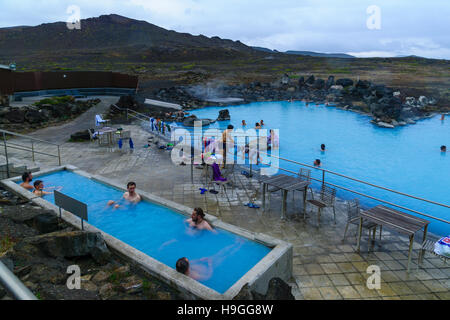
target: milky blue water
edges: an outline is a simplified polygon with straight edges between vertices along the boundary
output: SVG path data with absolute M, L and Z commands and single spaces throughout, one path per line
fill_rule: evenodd
M 230 112 L 231 120 L 213 123 L 210 127 L 224 129 L 231 123 L 236 128 L 242 128 L 241 121 L 246 120 L 247 128 L 254 128 L 255 122 L 264 121 L 266 129 L 279 129 L 280 143 L 279 153 L 281 157 L 312 165 L 315 159 L 321 159 L 323 168 L 405 193 L 446 204 L 450 204 L 450 152 L 440 153 L 440 145 L 446 145 L 450 150 L 450 115 L 442 122 L 438 116 L 420 121 L 416 124 L 392 129 L 380 128 L 370 123 L 370 117 L 332 107 L 311 105 L 307 106 L 302 102 L 265 102 L 226 107 Z M 428 214 L 450 221 L 450 209 L 410 199 L 365 185 L 326 174 L 326 181 L 345 187 Z M 216 119 L 219 111 L 225 107 L 208 107 L 191 111 L 199 117 Z M 431 223 L 428 229 L 440 235 L 450 235 L 450 225 L 430 219 Z M 338 189 L 337 196 L 345 199 L 359 197 L 363 205 L 368 206 L 381 204 L 366 198 Z M 280 166 L 297 172 L 300 167 L 281 160 Z M 321 180 L 321 171 L 313 169 L 312 176 Z M 323 142 L 326 146 L 326 152 L 320 152 L 320 146 Z
M 88 222 L 92 225 L 145 253 L 170 267 L 175 268 L 176 261 L 182 257 L 186 257 L 191 261 L 205 257 L 211 257 L 213 269 L 212 275 L 209 279 L 199 280 L 205 285 L 223 294 L 228 289 L 268 253 L 270 248 L 223 230 L 217 229 L 217 234 L 209 231 L 191 229 L 184 221 L 186 217 L 165 207 L 145 201 L 142 201 L 136 205 L 125 205 L 116 209 L 107 206 L 108 200 L 119 200 L 122 196 L 123 192 L 119 190 L 68 171 L 63 171 L 34 178 L 44 181 L 44 187 L 55 186 L 63 186 L 61 192 L 88 205 Z M 54 196 L 52 194 L 43 196 L 48 201 L 54 203 Z M 207 265 L 203 262 L 199 262 L 200 267 L 207 271 Z

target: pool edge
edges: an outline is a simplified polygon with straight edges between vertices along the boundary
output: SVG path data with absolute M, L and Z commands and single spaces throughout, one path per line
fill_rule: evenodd
M 182 274 L 144 253 L 116 238 L 91 225 L 85 221 L 83 226 L 86 231 L 101 233 L 107 245 L 117 253 L 131 260 L 144 270 L 178 290 L 185 299 L 226 300 L 233 299 L 239 292 L 244 285 L 248 283 L 250 289 L 262 294 L 266 293 L 269 280 L 276 276 L 288 282 L 292 277 L 293 259 L 293 246 L 289 243 L 272 237 L 268 235 L 254 232 L 226 223 L 216 217 L 206 213 L 206 218 L 214 226 L 269 247 L 271 251 L 256 264 L 227 290 L 222 294 Z M 3 186 L 9 190 L 43 208 L 52 211 L 59 216 L 59 208 L 53 204 L 20 187 L 16 182 L 21 177 L 13 177 L 0 181 Z M 110 179 L 97 175 L 92 175 L 71 165 L 65 165 L 33 173 L 35 177 L 66 170 L 126 192 L 126 190 Z M 141 190 L 137 190 L 144 200 L 161 205 L 186 216 L 191 214 L 192 208 L 171 201 Z M 81 229 L 80 219 L 68 211 L 62 210 L 61 218 L 76 228 Z

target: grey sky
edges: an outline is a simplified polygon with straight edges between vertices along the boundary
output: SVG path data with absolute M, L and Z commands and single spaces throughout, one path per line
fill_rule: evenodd
M 281 51 L 290 50 L 303 50 L 323 52 L 342 52 L 364 57 L 375 56 L 417 55 L 426 57 L 450 59 L 450 0 L 440 0 L 419 1 L 413 0 L 348 0 L 344 1 L 328 0 L 274 0 L 268 1 L 258 0 L 119 0 L 40 0 L 0 0 L 0 27 L 23 25 L 31 25 L 59 21 L 67 21 L 68 17 L 67 8 L 71 5 L 76 5 L 81 9 L 81 19 L 112 13 L 146 21 L 171 30 L 238 40 L 249 45 L 262 46 Z M 365 12 L 370 5 L 377 5 L 381 11 L 381 29 L 368 29 L 366 22 L 371 15 Z

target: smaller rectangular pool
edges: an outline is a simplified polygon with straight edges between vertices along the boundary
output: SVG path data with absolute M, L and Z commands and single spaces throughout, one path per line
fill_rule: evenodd
M 267 242 L 272 238 L 262 235 L 258 236 L 249 232 L 224 223 L 211 216 L 207 216 L 211 222 L 217 232 L 193 229 L 186 224 L 185 220 L 192 209 L 185 207 L 181 214 L 179 205 L 174 203 L 173 207 L 169 209 L 170 202 L 164 199 L 158 204 L 153 201 L 157 197 L 138 191 L 144 200 L 136 205 L 124 205 L 117 209 L 107 206 L 108 200 L 119 200 L 125 189 L 98 180 L 100 176 L 94 179 L 84 172 L 78 171 L 73 166 L 71 170 L 59 170 L 34 174 L 34 180 L 43 180 L 46 188 L 53 186 L 62 186 L 61 192 L 88 205 L 88 224 L 121 241 L 160 262 L 173 270 L 178 259 L 185 256 L 191 261 L 207 257 L 211 258 L 213 273 L 204 279 L 198 280 L 201 284 L 223 295 L 238 282 L 253 282 L 262 292 L 267 284 L 257 284 L 257 279 L 250 279 L 254 276 L 271 277 L 264 280 L 266 283 L 272 277 L 276 276 L 286 280 L 291 278 L 292 246 L 276 239 L 272 242 Z M 275 247 L 283 247 L 283 259 L 276 261 L 271 256 Z M 54 204 L 54 197 L 52 193 L 34 201 L 47 201 Z M 18 186 L 19 181 L 14 181 L 14 187 L 23 194 L 33 197 L 32 193 L 24 190 Z M 279 258 L 279 252 L 274 254 Z M 235 287 L 233 292 L 239 289 Z

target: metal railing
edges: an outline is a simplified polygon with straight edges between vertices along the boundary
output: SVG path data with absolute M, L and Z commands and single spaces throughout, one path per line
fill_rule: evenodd
M 19 300 L 37 300 L 36 296 L 4 265 L 0 260 L 0 282 L 5 289 L 9 293 L 14 297 Z
M 324 169 L 292 160 L 270 154 L 262 151 L 258 151 L 259 153 L 301 166 L 322 171 L 322 179 L 311 177 L 312 180 L 338 188 L 370 199 L 396 207 L 405 210 L 445 223 L 450 224 L 450 221 L 435 217 L 419 211 L 400 205 L 354 190 L 326 181 L 326 174 L 330 174 L 336 176 L 341 177 L 348 180 L 353 181 L 382 190 L 383 190 L 409 198 L 421 201 L 445 208 L 450 209 L 450 205 L 445 204 L 412 195 L 381 186 L 345 175 L 330 170 Z M 115 107 L 120 110 L 127 110 L 127 118 L 130 116 L 149 123 L 150 117 L 129 109 L 124 109 L 113 105 Z M 264 163 L 262 164 L 270 165 L 280 170 L 294 174 L 298 173 L 287 169 L 275 166 L 272 164 Z M 250 162 L 250 175 L 252 175 L 252 165 Z M 135 114 L 129 115 L 130 110 Z M 196 134 L 190 132 L 191 136 Z M 174 125 L 173 130 L 177 129 Z M 202 131 L 201 137 L 204 136 Z M 253 137 L 254 138 L 258 138 L 258 136 Z M 143 116 L 145 120 L 142 119 Z
M 134 118 L 134 119 L 142 121 L 141 125 L 142 125 L 145 130 L 157 135 L 165 139 L 171 139 L 171 129 L 170 131 L 166 129 L 162 132 L 158 130 L 152 130 L 151 125 L 151 121 L 152 117 L 146 115 L 130 109 L 128 108 L 121 108 L 114 104 L 110 105 L 112 106 L 116 109 L 121 111 L 125 111 L 127 120 L 130 118 Z M 172 126 L 170 126 L 174 128 L 176 127 Z
M 450 205 L 445 204 L 412 195 L 381 186 L 365 181 L 351 177 L 329 170 L 313 166 L 292 160 L 281 157 L 275 156 L 265 152 L 259 150 L 259 153 L 285 161 L 304 167 L 312 168 L 316 170 L 320 170 L 322 173 L 322 179 L 311 177 L 311 181 L 312 180 L 338 188 L 370 199 L 394 206 L 398 208 L 412 212 L 444 223 L 450 224 L 450 221 L 435 217 L 422 212 L 381 199 L 363 193 L 358 191 L 354 190 L 328 182 L 325 180 L 326 173 L 337 176 L 366 185 L 382 190 L 383 190 L 413 199 L 428 203 L 445 208 L 450 209 Z M 268 163 L 261 163 L 266 165 L 270 165 L 280 170 L 294 174 L 297 174 L 297 172 L 279 167 L 273 165 Z
M 61 154 L 60 145 L 55 143 L 50 142 L 29 136 L 16 133 L 1 129 L 0 130 L 1 135 L 2 133 L 3 143 L 3 149 L 5 154 L 6 160 L 6 169 L 8 178 L 10 177 L 9 164 L 8 148 L 31 152 L 32 156 L 32 161 L 35 162 L 35 155 L 38 154 L 58 158 L 58 165 L 61 165 Z M 35 143 L 42 143 L 51 145 L 56 146 L 57 150 L 56 154 L 52 154 L 39 151 L 37 152 Z M 18 137 L 22 138 L 29 141 L 30 145 L 28 146 L 11 142 L 8 142 L 7 135 Z

